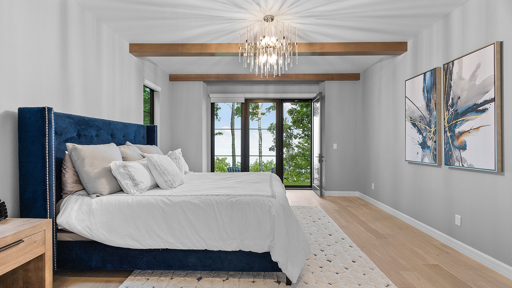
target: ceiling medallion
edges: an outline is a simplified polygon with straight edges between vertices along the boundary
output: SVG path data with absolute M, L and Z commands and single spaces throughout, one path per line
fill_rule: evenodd
M 288 70 L 288 64 L 293 68 L 293 53 L 295 49 L 295 56 L 296 64 L 298 64 L 297 28 L 278 20 L 272 15 L 265 15 L 261 21 L 251 24 L 246 27 L 245 44 L 241 43 L 241 36 L 239 33 L 239 62 L 243 62 L 243 67 L 249 66 L 251 71 L 257 75 L 260 74 L 268 78 L 268 74 L 280 75 Z

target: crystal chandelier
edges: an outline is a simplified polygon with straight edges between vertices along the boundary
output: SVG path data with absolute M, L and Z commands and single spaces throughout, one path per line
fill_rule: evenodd
M 298 64 L 297 28 L 278 20 L 274 21 L 274 15 L 266 15 L 261 21 L 248 25 L 246 29 L 245 46 L 241 42 L 241 36 L 239 33 L 239 62 L 243 62 L 243 67 L 249 66 L 251 71 L 257 75 L 259 74 L 268 78 L 268 74 L 280 75 L 288 70 L 288 64 L 293 68 L 293 50 L 295 50 L 295 56 L 296 64 Z

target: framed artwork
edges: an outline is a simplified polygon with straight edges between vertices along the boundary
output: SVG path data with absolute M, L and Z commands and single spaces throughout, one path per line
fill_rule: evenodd
M 501 65 L 501 42 L 495 42 L 482 48 L 447 63 L 443 65 L 444 89 L 444 162 L 446 166 L 490 171 L 502 172 L 502 138 L 501 91 L 502 84 Z
M 405 133 L 406 137 L 405 154 L 406 161 L 433 165 L 441 165 L 441 143 L 439 135 L 441 124 L 441 92 L 440 88 L 441 84 L 441 68 L 438 67 L 409 79 L 405 81 Z

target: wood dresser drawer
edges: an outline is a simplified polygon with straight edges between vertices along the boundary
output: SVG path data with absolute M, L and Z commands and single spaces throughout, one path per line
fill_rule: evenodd
M 0 275 L 1 275 L 31 260 L 44 253 L 45 253 L 45 231 L 40 231 L 40 232 L 18 240 L 12 242 L 7 245 L 0 247 Z
M 53 284 L 53 253 L 52 220 L 48 219 L 20 218 L 8 218 L 0 222 L 0 288 L 51 288 Z

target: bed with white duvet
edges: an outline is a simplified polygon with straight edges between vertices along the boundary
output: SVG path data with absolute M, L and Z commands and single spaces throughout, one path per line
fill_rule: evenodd
M 272 258 L 293 282 L 297 280 L 304 263 L 311 251 L 304 234 L 287 200 L 283 184 L 275 174 L 267 173 L 190 173 L 185 176 L 185 184 L 171 190 L 155 188 L 139 195 L 131 195 L 121 192 L 95 198 L 91 198 L 86 191 L 80 191 L 64 199 L 56 220 L 59 228 L 64 228 L 89 239 L 113 246 L 137 249 L 178 249 L 235 251 L 270 252 Z

